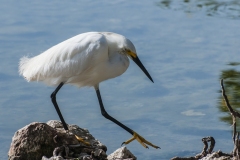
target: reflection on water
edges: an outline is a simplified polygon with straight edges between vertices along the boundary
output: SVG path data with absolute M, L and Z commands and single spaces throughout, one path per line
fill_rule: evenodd
M 173 0 L 162 0 L 156 4 L 163 9 L 183 10 L 187 13 L 193 13 L 201 11 L 206 12 L 206 15 L 211 16 L 217 16 L 231 18 L 237 19 L 240 18 L 240 1 L 238 0 L 182 0 L 181 2 Z
M 224 79 L 224 85 L 226 92 L 226 94 L 229 100 L 230 104 L 234 110 L 240 111 L 240 70 L 235 69 L 240 65 L 240 63 L 238 62 L 232 62 L 227 65 L 234 67 L 229 69 L 221 71 L 220 79 Z M 218 107 L 221 112 L 226 113 L 227 113 L 226 115 L 221 117 L 220 119 L 225 122 L 229 123 L 231 126 L 232 122 L 232 117 L 229 113 L 228 109 L 225 104 L 224 98 L 221 96 L 222 92 L 219 96 L 219 103 Z M 240 121 L 238 118 L 237 120 L 237 129 L 239 132 L 240 128 Z

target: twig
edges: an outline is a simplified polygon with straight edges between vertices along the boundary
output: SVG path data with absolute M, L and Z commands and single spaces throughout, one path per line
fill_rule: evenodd
M 222 94 L 225 100 L 225 102 L 231 114 L 232 114 L 236 117 L 240 118 L 240 113 L 236 111 L 234 111 L 229 103 L 228 99 L 225 93 L 225 90 L 223 84 L 223 79 L 221 79 Z
M 225 93 L 225 91 L 223 83 L 223 79 L 221 79 L 222 94 L 222 96 L 223 96 L 227 107 L 232 116 L 233 122 L 233 138 L 232 136 L 233 140 L 233 143 L 235 143 L 236 131 L 236 117 L 240 118 L 240 113 L 237 113 L 239 112 L 233 110 Z
M 208 137 L 207 141 L 208 139 L 208 143 L 210 140 L 211 144 L 210 142 L 210 148 L 208 149 L 208 153 L 212 153 L 213 150 L 215 145 L 215 139 L 212 137 Z
M 237 148 L 237 151 L 236 149 L 237 153 L 237 160 L 239 160 L 239 131 L 237 134 L 237 140 L 235 144 Z
M 233 155 L 236 156 L 237 160 L 239 160 L 239 153 L 238 155 L 239 151 L 238 153 L 239 141 L 239 133 L 237 133 L 237 139 L 235 141 L 234 150 L 233 151 Z
M 227 97 L 225 93 L 225 90 L 223 84 L 223 79 L 221 79 L 222 93 L 223 96 L 225 100 L 226 105 L 232 116 L 233 122 L 233 138 L 234 146 L 233 155 L 237 158 L 235 159 L 239 160 L 239 133 L 236 132 L 236 117 L 240 118 L 240 113 L 239 113 L 236 111 L 232 109 L 231 105 L 230 105 Z M 237 135 L 237 139 L 236 137 Z
M 204 147 L 202 152 L 196 157 L 198 158 L 202 158 L 206 156 L 208 154 L 212 153 L 213 149 L 215 145 L 215 139 L 213 137 L 209 136 L 210 137 L 206 137 L 202 138 L 202 142 L 204 143 Z M 208 143 L 206 142 L 210 142 L 210 146 L 208 150 Z
M 221 85 L 222 91 L 222 95 L 224 98 L 226 105 L 227 106 L 229 111 L 230 111 L 231 114 L 234 114 L 234 111 L 231 106 L 227 97 L 225 93 L 225 91 L 223 83 L 223 79 L 221 79 Z
M 235 145 L 236 139 L 236 118 L 232 113 L 233 125 L 233 141 Z
M 206 136 L 205 138 L 202 138 L 202 141 L 204 145 L 203 150 L 200 154 L 199 157 L 200 155 L 199 159 L 201 156 L 201 158 L 206 156 L 207 154 L 208 144 L 206 140 Z

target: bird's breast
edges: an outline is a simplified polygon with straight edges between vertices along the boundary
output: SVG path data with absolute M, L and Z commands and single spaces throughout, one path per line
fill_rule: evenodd
M 122 74 L 126 71 L 129 65 L 129 60 L 127 56 L 126 55 L 117 53 L 117 54 L 112 57 L 109 58 L 108 66 L 107 67 L 107 71 L 111 77 L 109 78 L 114 78 L 121 75 Z

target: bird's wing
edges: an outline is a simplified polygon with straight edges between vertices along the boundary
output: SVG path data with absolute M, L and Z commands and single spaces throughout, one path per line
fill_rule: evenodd
M 95 32 L 90 32 L 88 33 L 80 34 L 54 46 L 41 54 L 35 57 L 31 58 L 27 58 L 25 57 L 21 59 L 20 64 L 19 70 L 20 74 L 24 76 L 28 81 L 47 81 L 55 79 L 56 82 L 51 82 L 50 85 L 59 83 L 58 81 L 62 80 L 78 75 L 92 67 L 96 66 L 96 64 L 100 63 L 108 58 L 108 46 L 107 42 L 105 38 L 102 34 Z

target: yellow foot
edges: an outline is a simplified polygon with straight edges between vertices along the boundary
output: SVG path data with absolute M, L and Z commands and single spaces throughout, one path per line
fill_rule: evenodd
M 90 143 L 85 141 L 83 138 L 79 137 L 76 135 L 75 134 L 76 139 L 81 142 L 87 145 L 90 145 Z
M 153 146 L 151 147 L 158 149 L 159 148 L 161 147 L 159 147 L 155 145 L 154 145 L 146 140 L 141 136 L 137 133 L 135 132 L 134 131 L 133 137 L 126 141 L 121 144 L 123 145 L 124 144 L 128 144 L 134 140 L 136 139 L 143 147 L 148 148 L 148 146 L 146 145 Z

